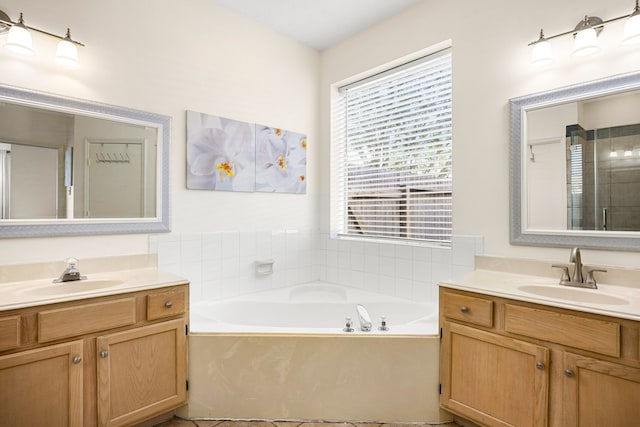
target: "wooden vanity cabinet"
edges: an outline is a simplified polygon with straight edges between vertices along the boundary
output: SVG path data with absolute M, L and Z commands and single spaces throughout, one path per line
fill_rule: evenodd
M 186 339 L 188 316 L 188 284 L 176 286 L 20 309 L 0 313 L 0 343 L 5 343 L 7 350 L 0 349 L 0 426 L 26 426 L 44 425 L 57 427 L 134 425 L 172 410 L 186 403 Z
M 640 418 L 640 322 L 557 308 L 440 287 L 441 359 L 441 406 L 452 413 L 483 426 L 598 427 L 604 426 L 629 427 L 638 425 Z

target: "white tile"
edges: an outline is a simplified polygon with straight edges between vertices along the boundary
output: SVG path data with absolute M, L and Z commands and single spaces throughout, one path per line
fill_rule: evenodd
M 350 255 L 349 253 L 339 252 L 338 253 L 338 267 L 341 269 L 349 269 L 351 268 Z
M 452 264 L 462 266 L 473 266 L 474 264 L 476 242 L 474 237 L 462 236 L 452 236 Z
M 432 249 L 427 247 L 413 247 L 413 260 L 415 261 L 426 262 L 430 263 L 431 261 L 431 253 Z
M 181 263 L 181 275 L 186 278 L 190 281 L 191 285 L 196 284 L 201 284 L 202 280 L 202 263 L 199 261 L 193 261 L 189 262 L 185 262 Z
M 239 280 L 238 276 L 233 278 L 228 278 L 223 280 L 221 290 L 221 298 L 229 298 L 234 297 L 239 295 Z
M 159 253 L 158 252 L 158 246 L 159 242 L 158 241 L 158 237 L 154 235 L 150 235 L 148 242 L 148 253 L 155 254 Z
M 353 253 L 364 254 L 364 242 L 358 241 L 351 241 L 350 246 L 350 252 Z
M 222 262 L 220 258 L 216 260 L 208 260 L 202 261 L 202 278 L 204 282 L 209 282 L 217 280 L 221 280 L 222 276 Z
M 353 270 L 362 272 L 364 270 L 365 258 L 364 253 L 362 252 L 351 252 L 350 255 L 350 268 Z
M 231 258 L 223 260 L 222 265 L 222 278 L 225 279 L 235 278 L 236 280 L 239 276 L 239 257 L 234 257 L 236 258 Z
M 270 232 L 261 231 L 256 233 L 256 257 L 259 259 L 268 259 L 272 257 L 272 236 Z
M 412 266 L 413 270 L 413 274 L 412 279 L 415 281 L 425 283 L 431 283 L 431 268 L 432 264 L 429 262 L 413 261 Z
M 222 259 L 239 258 L 239 232 L 235 231 L 227 231 L 221 233 L 222 251 Z
M 372 242 L 366 242 L 364 245 L 364 251 L 365 255 L 374 256 L 379 256 L 380 254 L 380 246 L 378 243 Z
M 245 231 L 239 233 L 239 254 L 240 258 L 249 258 L 254 259 L 256 254 L 256 233 L 252 232 L 243 232 Z
M 396 248 L 394 244 L 390 243 L 380 243 L 379 246 L 379 252 L 381 257 L 395 257 L 395 250 Z
M 203 282 L 202 289 L 202 299 L 209 301 L 215 301 L 221 299 L 222 295 L 222 280 L 215 280 L 213 281 L 207 281 Z
M 379 272 L 380 266 L 380 257 L 377 255 L 365 255 L 364 262 L 364 268 L 365 272 L 376 274 Z
M 313 270 L 311 266 L 307 266 L 309 267 L 302 268 L 300 269 L 299 274 L 299 282 L 302 283 L 307 283 L 316 280 Z
M 473 271 L 473 267 L 467 266 L 452 265 L 452 279 L 455 280 L 459 280 L 463 278 L 465 276 Z
M 338 251 L 341 252 L 350 252 L 351 246 L 351 241 L 343 239 L 339 240 L 338 241 Z
M 452 252 L 450 248 L 433 248 L 431 252 L 432 252 L 432 263 L 437 264 L 451 264 L 452 260 Z
M 338 251 L 338 245 L 340 241 L 339 239 L 335 238 L 327 237 L 326 244 L 326 248 L 327 250 L 331 250 Z
M 413 247 L 408 245 L 396 245 L 395 252 L 395 256 L 400 259 L 409 260 L 413 259 Z
M 400 278 L 396 278 L 396 296 L 403 298 L 410 299 L 412 298 L 412 281 L 407 279 Z
M 175 239 L 176 240 L 159 240 L 158 245 L 158 265 L 166 270 L 164 266 L 176 264 L 180 264 L 181 256 L 181 246 L 179 240 Z
M 255 288 L 257 292 L 268 290 L 272 288 L 272 282 L 273 278 L 270 274 L 269 276 L 256 276 L 254 279 Z
M 347 269 L 340 269 L 339 267 L 338 272 L 338 281 L 337 283 L 344 286 L 351 286 L 350 282 L 351 280 L 351 270 Z
M 380 292 L 387 295 L 395 296 L 395 279 L 394 277 L 384 276 L 380 276 Z
M 201 234 L 190 233 L 188 234 L 181 234 L 181 262 L 189 262 L 200 261 L 202 258 L 202 241 Z
M 355 287 L 361 289 L 365 289 L 365 285 L 364 272 L 360 271 L 351 271 L 351 277 L 349 281 L 349 286 Z
M 452 273 L 452 264 L 437 264 L 433 263 L 432 266 L 432 283 L 436 284 L 442 281 L 451 279 Z
M 338 270 L 337 266 L 333 267 L 327 267 L 326 274 L 326 280 L 330 283 L 338 283 Z
M 413 272 L 412 261 L 401 258 L 396 258 L 395 264 L 396 276 L 398 278 L 411 280 L 413 276 Z
M 222 240 L 221 233 L 216 232 L 214 233 L 203 233 L 202 238 L 202 259 L 207 260 L 222 259 Z
M 380 292 L 380 276 L 377 274 L 365 271 L 364 274 L 364 289 L 365 289 L 371 292 Z
M 384 257 L 383 255 L 380 259 L 380 263 L 379 274 L 386 276 L 395 277 L 396 271 L 396 258 Z
M 326 255 L 326 263 L 327 267 L 333 268 L 337 268 L 338 266 L 338 252 L 336 251 L 331 250 L 327 250 Z
M 475 236 L 475 255 L 478 256 L 484 255 L 484 237 L 482 236 Z

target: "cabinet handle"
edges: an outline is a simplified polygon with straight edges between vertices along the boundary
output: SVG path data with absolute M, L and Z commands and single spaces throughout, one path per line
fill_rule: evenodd
M 108 351 L 104 350 L 100 352 L 100 356 L 101 358 L 105 358 L 108 357 L 109 354 Z
M 165 302 L 164 306 L 167 308 L 171 308 L 173 305 L 172 301 L 168 301 L 166 302 Z
M 544 370 L 545 366 L 546 365 L 542 362 L 537 362 L 536 364 L 536 368 L 540 370 Z
M 463 306 L 460 307 L 460 311 L 463 313 L 467 313 L 469 312 L 469 308 L 468 307 L 463 305 Z
M 82 360 L 83 359 L 79 356 L 75 356 L 74 358 L 73 356 L 72 363 L 75 364 L 79 364 Z
M 574 371 L 570 369 L 565 369 L 564 374 L 568 377 L 570 378 L 574 376 Z

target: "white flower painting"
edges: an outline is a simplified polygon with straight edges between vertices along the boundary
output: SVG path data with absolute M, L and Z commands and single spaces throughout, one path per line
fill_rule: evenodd
M 251 191 L 305 194 L 307 184 L 306 165 L 307 137 L 303 134 L 261 125 L 257 125 L 192 111 L 187 111 L 187 188 L 204 190 Z
M 306 158 L 307 140 L 306 135 L 271 127 L 256 125 L 256 191 L 295 193 L 302 194 L 306 193 Z
M 242 191 L 255 191 L 255 125 L 238 121 L 191 111 L 187 111 L 187 189 Z

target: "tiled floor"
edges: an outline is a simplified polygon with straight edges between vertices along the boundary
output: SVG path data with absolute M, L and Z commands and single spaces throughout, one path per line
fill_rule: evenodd
M 254 421 L 197 421 L 183 420 L 178 418 L 174 418 L 158 425 L 154 427 L 429 427 L 433 426 L 444 427 L 459 427 L 456 423 L 437 424 L 429 424 L 417 425 L 413 424 L 409 425 L 397 424 L 367 423 L 332 423 L 294 422 L 276 422 Z

